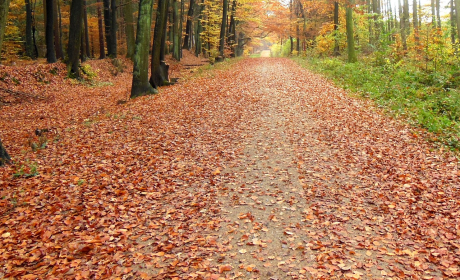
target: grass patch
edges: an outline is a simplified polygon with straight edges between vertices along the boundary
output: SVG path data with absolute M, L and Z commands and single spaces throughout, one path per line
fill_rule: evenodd
M 459 139 L 460 135 L 460 70 L 455 66 L 448 66 L 435 72 L 426 71 L 407 61 L 400 61 L 394 64 L 388 60 L 378 63 L 372 58 L 364 58 L 359 62 L 352 64 L 347 63 L 343 58 L 320 58 L 310 57 L 307 59 L 293 58 L 302 66 L 322 74 L 331 79 L 339 86 L 350 90 L 360 96 L 374 100 L 378 106 L 383 108 L 393 116 L 406 118 L 413 124 L 424 128 L 433 133 L 434 138 L 454 150 L 459 151 L 460 147 Z

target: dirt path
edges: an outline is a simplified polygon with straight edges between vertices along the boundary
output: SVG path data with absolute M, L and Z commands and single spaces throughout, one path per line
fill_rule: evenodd
M 429 151 L 427 145 L 418 141 L 407 128 L 396 125 L 393 121 L 378 114 L 357 100 L 346 97 L 344 91 L 335 88 L 319 77 L 297 67 L 288 61 L 258 60 L 247 65 L 249 80 L 258 81 L 247 85 L 247 92 L 258 99 L 257 104 L 249 108 L 244 117 L 242 132 L 244 141 L 234 145 L 245 148 L 224 172 L 227 180 L 220 197 L 225 223 L 219 233 L 219 239 L 229 249 L 220 261 L 233 267 L 231 275 L 247 279 L 302 279 L 306 278 L 405 279 L 409 277 L 432 279 L 458 275 L 458 241 L 453 238 L 457 228 L 458 208 L 453 201 L 447 204 L 457 209 L 446 215 L 446 205 L 432 212 L 430 205 L 441 205 L 447 201 L 436 194 L 458 194 L 458 171 L 454 159 L 438 164 L 444 168 L 434 173 L 448 180 L 436 180 L 425 167 L 439 160 L 440 155 Z
M 259 58 L 217 64 L 212 71 L 197 71 L 198 76 L 162 89 L 159 95 L 142 97 L 109 107 L 102 113 L 63 127 L 54 140 L 38 151 L 25 150 L 20 140 L 9 141 L 17 164 L 3 168 L 0 178 L 0 277 L 14 279 L 182 279 L 458 279 L 460 275 L 460 222 L 459 173 L 456 159 L 448 153 L 437 150 L 418 136 L 416 131 L 385 116 L 363 101 L 348 97 L 346 93 L 287 59 Z M 21 114 L 31 116 L 20 121 L 25 127 L 32 128 L 43 112 L 22 105 Z M 20 135 L 23 127 L 8 126 L 12 135 Z M 106 101 L 93 98 L 95 109 Z M 127 92 L 127 88 L 120 85 L 116 92 Z M 2 114 L 14 116 L 14 110 L 9 109 Z

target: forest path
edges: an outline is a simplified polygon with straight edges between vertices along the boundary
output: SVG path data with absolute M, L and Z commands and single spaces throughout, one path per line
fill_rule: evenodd
M 231 275 L 245 279 L 330 278 L 369 279 L 403 279 L 411 276 L 426 279 L 451 277 L 458 273 L 458 240 L 452 238 L 459 233 L 454 223 L 458 218 L 458 211 L 452 216 L 442 214 L 449 208 L 441 205 L 447 201 L 443 196 L 452 192 L 458 195 L 458 173 L 455 162 L 442 164 L 440 170 L 426 168 L 439 159 L 439 155 L 429 151 L 427 145 L 417 139 L 408 129 L 383 116 L 361 101 L 348 97 L 344 91 L 333 86 L 322 78 L 298 67 L 289 60 L 262 60 L 245 61 L 245 93 L 255 102 L 243 110 L 239 129 L 243 140 L 233 144 L 241 148 L 234 161 L 228 163 L 223 171 L 224 181 L 219 197 L 225 222 L 220 229 L 217 242 L 224 244 L 225 252 L 218 260 L 222 263 L 221 272 L 233 267 Z M 442 206 L 433 215 L 428 205 Z M 432 172 L 449 180 L 436 180 Z
M 7 141 L 15 164 L 1 169 L 0 180 L 0 278 L 51 279 L 387 279 L 459 279 L 460 223 L 459 173 L 456 158 L 433 147 L 417 135 L 417 131 L 385 116 L 365 101 L 349 97 L 346 92 L 288 59 L 274 58 L 255 58 L 229 61 L 217 64 L 209 70 L 198 69 L 194 77 L 182 80 L 174 86 L 164 87 L 158 95 L 146 96 L 115 104 L 130 87 L 128 74 L 117 85 L 92 89 L 105 97 L 89 99 L 93 109 L 105 107 L 91 115 L 77 96 L 84 85 L 65 88 L 55 101 L 32 106 L 27 103 L 2 108 L 2 127 L 9 130 Z M 60 128 L 47 134 L 47 147 L 34 151 L 24 146 L 29 136 L 21 136 L 24 131 L 33 132 L 36 127 L 51 127 L 55 114 Z M 61 89 L 52 83 L 49 90 Z M 69 105 L 57 106 L 68 99 Z

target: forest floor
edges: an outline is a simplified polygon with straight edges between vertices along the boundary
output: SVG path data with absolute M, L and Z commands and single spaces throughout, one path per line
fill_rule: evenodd
M 159 95 L 141 97 L 126 101 L 130 83 L 128 70 L 114 76 L 101 71 L 95 84 L 72 84 L 58 75 L 45 75 L 47 83 L 38 85 L 32 98 L 1 107 L 0 129 L 3 142 L 15 162 L 0 173 L 0 278 L 135 279 L 457 279 L 460 275 L 460 183 L 457 159 L 448 152 L 434 148 L 420 136 L 423 132 L 388 117 L 367 101 L 353 98 L 321 77 L 304 69 L 289 59 L 259 58 L 224 62 L 208 70 L 202 70 L 173 86 L 162 88 Z M 0 68 L 1 87 L 7 84 L 17 91 L 26 91 L 25 84 L 32 88 L 43 77 L 34 72 L 30 76 L 36 81 L 27 83 L 26 77 Z M 41 137 L 33 135 L 36 128 L 49 128 Z M 43 65 L 42 73 L 49 73 L 55 66 Z M 101 69 L 111 62 L 101 61 Z

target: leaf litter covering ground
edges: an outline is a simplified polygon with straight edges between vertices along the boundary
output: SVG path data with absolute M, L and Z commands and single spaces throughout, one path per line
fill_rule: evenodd
M 112 87 L 88 88 L 81 85 L 53 84 L 61 92 L 45 102 L 19 104 L 2 108 L 1 129 L 5 144 L 17 163 L 26 167 L 22 175 L 16 166 L 2 169 L 1 188 L 0 262 L 2 277 L 31 279 L 40 278 L 94 279 L 109 278 L 132 279 L 391 279 L 455 279 L 459 277 L 459 175 L 456 159 L 449 154 L 434 150 L 408 128 L 382 115 L 361 101 L 347 97 L 346 93 L 287 59 L 250 59 L 236 62 L 229 70 L 221 67 L 184 83 L 162 89 L 160 95 L 139 98 L 120 105 L 115 104 L 129 89 L 129 75 L 118 77 Z M 38 127 L 56 127 L 48 136 L 48 148 L 26 153 L 29 133 Z M 32 163 L 36 166 L 38 176 L 29 176 Z

